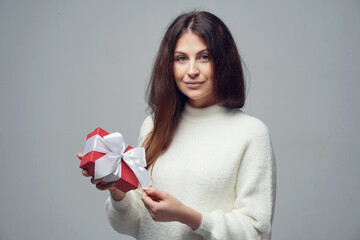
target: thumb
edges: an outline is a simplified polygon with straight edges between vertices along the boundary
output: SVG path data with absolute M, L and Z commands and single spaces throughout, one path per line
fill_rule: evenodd
M 165 199 L 166 195 L 166 192 L 161 190 L 157 188 L 152 187 L 148 187 L 143 189 L 146 194 L 151 198 L 156 201 Z

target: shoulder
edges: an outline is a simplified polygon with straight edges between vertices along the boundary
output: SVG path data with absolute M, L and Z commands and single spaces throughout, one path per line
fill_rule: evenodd
M 153 127 L 153 120 L 152 115 L 148 115 L 143 122 L 140 130 L 138 146 L 142 146 L 143 142 L 144 141 L 146 137 L 152 129 Z
M 247 114 L 241 111 L 234 116 L 237 120 L 237 131 L 233 135 L 237 142 L 237 144 L 244 144 L 244 152 L 247 159 L 252 159 L 253 162 L 264 163 L 268 164 L 274 160 L 274 153 L 269 129 L 265 123 L 258 118 Z
M 231 118 L 232 124 L 233 127 L 238 130 L 237 132 L 242 134 L 246 134 L 250 136 L 250 137 L 263 136 L 268 136 L 269 134 L 269 130 L 267 126 L 263 121 L 256 117 L 247 114 L 242 111 L 243 110 L 235 109 L 237 110 L 232 110 Z
M 153 125 L 153 119 L 152 115 L 148 115 L 143 122 L 141 127 L 141 131 L 143 131 L 144 129 L 144 131 L 150 128 L 150 130 L 152 129 Z

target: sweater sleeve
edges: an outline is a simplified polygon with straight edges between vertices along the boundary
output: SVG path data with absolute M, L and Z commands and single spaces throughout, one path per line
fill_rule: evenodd
M 228 212 L 218 209 L 211 212 L 202 212 L 203 217 L 200 227 L 193 231 L 207 239 L 271 239 L 271 227 L 273 215 L 276 189 L 275 159 L 271 142 L 266 126 L 261 122 L 257 126 L 252 137 L 248 142 L 244 152 L 237 172 L 235 189 L 236 197 L 232 210 Z
M 137 239 L 142 210 L 144 206 L 141 200 L 141 191 L 138 187 L 138 189 L 127 192 L 125 196 L 122 200 L 118 201 L 114 200 L 110 195 L 107 199 L 105 205 L 107 213 L 108 219 L 111 225 L 117 232 L 135 237 Z M 144 120 L 140 132 L 138 146 L 142 146 L 144 140 L 146 136 L 152 128 L 152 120 L 150 116 Z
M 111 225 L 117 232 L 128 235 L 132 236 L 137 239 L 141 213 L 143 206 L 140 200 L 141 193 L 139 189 L 137 189 L 127 193 L 123 199 L 119 201 L 114 200 L 110 195 L 105 203 L 108 219 Z

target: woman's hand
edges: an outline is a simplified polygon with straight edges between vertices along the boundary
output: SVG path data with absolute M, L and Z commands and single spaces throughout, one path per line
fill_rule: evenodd
M 92 184 L 95 184 L 97 189 L 102 190 L 109 190 L 113 199 L 117 201 L 121 200 L 125 197 L 125 193 L 115 188 L 115 182 L 108 183 L 103 181 L 103 178 L 96 179 L 95 180 L 93 176 L 90 180 Z M 87 177 L 91 177 L 91 176 L 88 171 L 84 170 L 82 170 L 82 174 Z M 82 155 L 81 153 L 77 153 L 77 157 L 81 160 L 82 159 Z
M 145 206 L 149 212 L 153 220 L 163 222 L 173 221 L 177 221 L 187 225 L 194 230 L 200 226 L 202 218 L 202 214 L 189 207 L 186 206 L 177 199 L 168 193 L 156 188 L 150 187 L 148 188 L 144 188 L 142 195 L 142 200 Z

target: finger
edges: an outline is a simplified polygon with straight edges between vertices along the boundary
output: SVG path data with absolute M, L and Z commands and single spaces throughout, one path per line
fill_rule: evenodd
M 90 173 L 86 170 L 82 170 L 82 174 L 87 177 L 91 177 Z
M 155 207 L 157 203 L 150 198 L 146 193 L 147 192 L 143 192 L 142 195 L 141 199 L 146 207 L 149 211 L 152 211 L 154 207 Z
M 81 160 L 83 156 L 83 154 L 81 153 L 77 153 L 77 157 Z
M 161 190 L 157 188 L 151 187 L 147 188 L 144 188 L 145 193 L 154 200 L 161 200 L 165 199 L 167 194 L 166 192 Z
M 148 206 L 144 204 L 144 206 L 147 210 L 153 219 L 154 213 Z
M 95 180 L 93 176 L 90 181 L 92 182 L 90 183 L 96 184 L 104 180 L 103 179 L 103 178 L 96 179 Z
M 107 190 L 114 187 L 115 186 L 115 182 L 108 183 L 101 181 L 103 182 L 100 182 L 96 184 L 96 188 L 100 190 Z
M 154 219 L 155 214 L 154 213 L 148 206 L 144 204 L 144 206 L 147 210 L 152 218 Z

